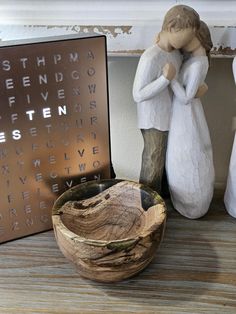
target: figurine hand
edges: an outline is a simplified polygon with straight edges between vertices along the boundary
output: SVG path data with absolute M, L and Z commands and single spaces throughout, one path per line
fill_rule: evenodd
M 205 94 L 208 90 L 208 85 L 205 83 L 203 83 L 198 89 L 196 94 L 195 97 L 196 98 L 200 98 L 205 95 Z
M 173 80 L 176 74 L 176 70 L 173 64 L 171 63 L 167 63 L 163 68 L 163 75 L 164 75 L 166 79 L 171 80 L 169 81 Z

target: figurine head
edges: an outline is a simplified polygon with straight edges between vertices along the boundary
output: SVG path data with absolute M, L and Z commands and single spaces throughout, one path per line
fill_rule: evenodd
M 210 53 L 210 51 L 213 46 L 213 45 L 210 32 L 208 27 L 207 24 L 202 21 L 200 21 L 200 27 L 196 33 L 195 37 L 185 46 L 182 49 L 188 52 L 192 52 L 199 48 L 201 46 L 204 48 L 209 59 Z
M 164 33 L 170 45 L 175 49 L 179 49 L 183 47 L 192 40 L 195 36 L 196 32 L 200 26 L 200 21 L 199 14 L 192 8 L 188 6 L 184 5 L 176 5 L 169 10 L 166 14 L 163 22 L 162 29 L 161 33 Z

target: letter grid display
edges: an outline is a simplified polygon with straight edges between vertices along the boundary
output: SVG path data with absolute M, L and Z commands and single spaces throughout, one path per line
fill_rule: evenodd
M 91 180 L 110 177 L 110 149 L 107 74 L 106 41 L 105 36 L 92 37 L 51 41 L 0 47 L 0 108 L 0 171 L 1 175 L 0 186 L 0 243 L 27 235 L 51 229 L 51 208 L 56 198 L 67 189 L 77 184 Z

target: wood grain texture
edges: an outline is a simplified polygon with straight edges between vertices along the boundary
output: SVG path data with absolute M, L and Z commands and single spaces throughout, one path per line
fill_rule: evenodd
M 94 313 L 144 313 L 169 313 L 236 313 L 236 220 L 227 214 L 221 200 L 214 200 L 208 214 L 199 220 L 190 220 L 183 217 L 175 211 L 168 204 L 168 213 L 167 228 L 163 242 L 152 263 L 139 275 L 129 280 L 115 284 L 100 284 L 81 278 L 73 266 L 63 257 L 58 248 L 52 231 L 0 245 L 0 313 Z
M 135 182 L 123 180 L 123 181 L 113 179 L 111 180 L 91 181 L 74 187 L 68 190 L 60 196 L 54 204 L 52 220 L 55 234 L 58 245 L 65 257 L 75 264 L 81 276 L 101 282 L 115 282 L 126 279 L 133 276 L 145 268 L 151 261 L 163 238 L 166 222 L 166 208 L 164 202 L 157 193 L 147 187 Z

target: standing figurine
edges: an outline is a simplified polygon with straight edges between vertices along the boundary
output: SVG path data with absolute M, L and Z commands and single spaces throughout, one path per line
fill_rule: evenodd
M 227 210 L 230 215 L 236 218 L 236 132 L 235 134 L 233 146 L 230 162 L 226 189 L 224 197 L 224 202 Z M 233 61 L 233 73 L 235 82 L 236 84 L 236 56 Z M 235 125 L 234 128 L 235 130 Z
M 170 87 L 170 82 L 178 72 L 182 62 L 182 56 L 178 49 L 183 47 L 192 40 L 200 24 L 199 16 L 197 12 L 190 7 L 183 5 L 178 5 L 173 7 L 166 13 L 161 31 L 158 35 L 158 40 L 156 44 L 146 50 L 141 57 L 138 65 L 133 88 L 133 95 L 134 99 L 137 103 L 138 125 L 141 130 L 144 142 L 144 147 L 142 155 L 142 161 L 140 177 L 139 181 L 151 187 L 159 193 L 161 193 L 161 185 L 165 163 L 167 143 L 172 104 L 172 93 Z
M 170 84 L 174 93 L 173 104 L 173 109 L 168 144 L 166 162 L 166 168 L 172 202 L 176 210 L 186 217 L 193 219 L 201 217 L 207 213 L 213 196 L 215 175 L 214 170 L 211 141 L 207 124 L 201 102 L 199 98 L 194 98 L 199 87 L 203 84 L 207 74 L 209 65 L 209 56 L 212 45 L 209 29 L 205 23 L 201 20 L 200 27 L 192 41 L 183 48 L 186 53 L 190 54 L 186 61 L 184 62 L 180 71 L 178 80 L 174 79 Z

